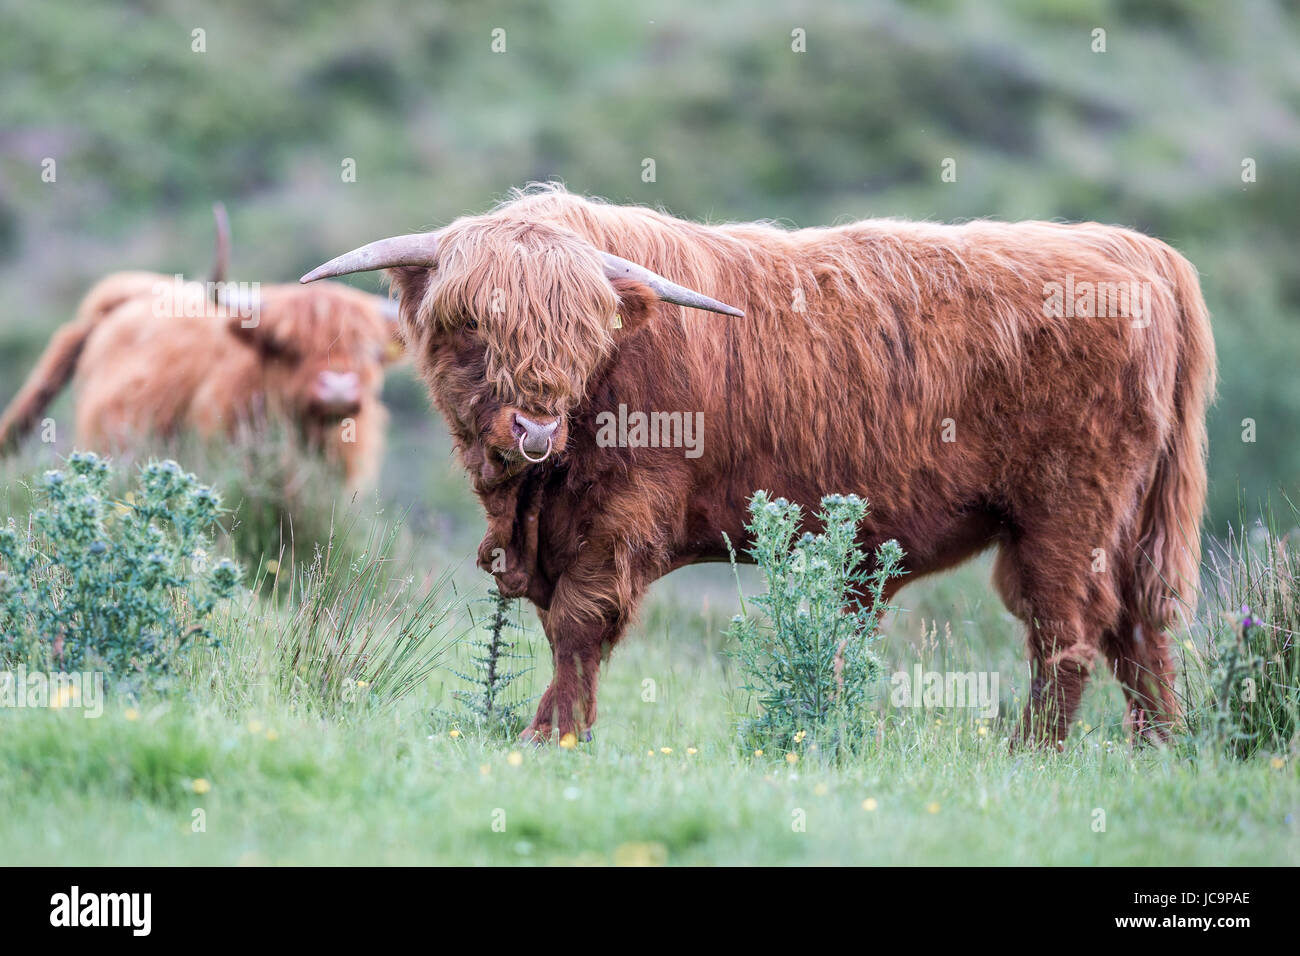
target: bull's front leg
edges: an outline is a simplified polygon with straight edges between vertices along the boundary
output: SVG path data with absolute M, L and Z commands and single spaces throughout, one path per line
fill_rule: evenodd
M 494 575 L 499 592 L 506 597 L 518 597 L 528 593 L 537 566 L 538 530 L 541 502 L 541 495 L 523 496 L 518 485 L 483 498 L 488 520 L 488 529 L 478 549 L 477 560 L 479 566 Z
M 521 736 L 523 741 L 548 741 L 554 734 L 561 743 L 571 733 L 574 741 L 588 739 L 597 717 L 596 695 L 600 664 L 624 633 L 644 588 L 644 582 L 620 582 L 608 571 L 613 559 L 598 572 L 584 559 L 592 573 L 583 586 L 581 572 L 565 574 L 556 584 L 549 609 L 537 611 L 552 650 L 554 673 L 551 683 L 541 697 L 535 718 Z
M 596 690 L 603 647 L 608 646 L 606 636 L 611 628 L 608 622 L 563 620 L 551 612 L 538 611 L 551 646 L 554 671 L 551 683 L 541 697 L 535 718 L 521 736 L 521 740 L 543 742 L 550 740 L 553 732 L 561 743 L 571 734 L 571 740 L 588 739 L 596 718 Z

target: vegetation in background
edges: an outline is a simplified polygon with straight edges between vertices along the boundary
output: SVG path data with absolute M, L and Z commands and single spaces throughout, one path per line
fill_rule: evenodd
M 157 677 L 171 672 L 175 659 L 195 644 L 213 639 L 206 621 L 218 603 L 234 595 L 241 573 L 231 560 L 210 557 L 211 531 L 222 511 L 219 495 L 173 461 L 151 462 L 141 469 L 136 490 L 115 502 L 109 492 L 113 469 L 94 454 L 72 454 L 63 469 L 47 471 L 42 478 L 38 504 L 24 529 L 11 518 L 0 534 L 0 662 L 64 671 L 101 670 L 116 678 Z
M 222 488 L 230 506 L 229 529 L 237 558 L 249 568 L 269 560 L 291 565 L 300 557 L 310 561 L 316 547 L 328 543 L 350 548 L 350 541 L 332 541 L 332 533 L 348 507 L 341 476 L 317 454 L 306 448 L 298 435 L 283 425 L 271 424 L 260 434 L 244 429 L 230 441 L 217 443 L 182 442 L 206 465 L 215 485 Z
M 447 630 L 456 600 L 445 596 L 446 575 L 427 582 L 413 574 L 396 575 L 394 550 L 400 526 L 373 526 L 357 556 L 340 544 L 351 536 L 347 528 L 324 543 L 316 546 L 313 559 L 279 573 L 270 593 L 272 605 L 283 595 L 286 611 L 268 617 L 275 648 L 273 678 L 281 698 L 308 712 L 338 715 L 352 708 L 388 707 L 418 687 L 436 667 L 448 644 Z
M 518 637 L 524 629 L 517 619 L 518 600 L 504 597 L 494 586 L 484 603 L 490 612 L 477 623 L 485 638 L 469 641 L 472 652 L 470 674 L 452 671 L 472 688 L 453 691 L 454 698 L 464 706 L 474 724 L 488 734 L 513 739 L 521 732 L 528 717 L 526 710 L 529 699 L 520 693 L 518 681 L 532 670 L 532 655 L 517 651 Z
M 1251 534 L 1234 534 L 1213 545 L 1208 556 L 1207 591 L 1202 612 L 1207 632 L 1203 648 L 1193 647 L 1185 659 L 1186 679 L 1195 704 L 1188 723 L 1194 740 L 1238 757 L 1294 752 L 1300 741 L 1300 561 L 1289 533 L 1281 533 L 1272 515 Z M 1291 506 L 1288 524 L 1293 527 L 1299 514 Z
M 741 719 L 740 736 L 744 749 L 799 753 L 812 749 L 833 757 L 854 751 L 864 736 L 882 667 L 871 648 L 886 606 L 883 591 L 888 580 L 901 574 L 903 552 L 895 540 L 878 547 L 873 564 L 856 544 L 860 525 L 867 512 L 867 503 L 856 495 L 823 497 L 817 519 L 824 530 L 820 533 L 805 532 L 795 540 L 803 518 L 800 507 L 782 498 L 772 500 L 761 490 L 751 497 L 748 529 L 755 543 L 749 550 L 766 583 L 766 592 L 750 599 L 765 612 L 761 622 L 743 612 L 733 619 L 730 630 L 743 678 L 742 688 L 755 696 L 760 715 Z
M 1253 504 L 1273 488 L 1300 488 L 1300 388 L 1291 366 L 1300 346 L 1300 258 L 1292 254 L 1300 205 L 1299 6 L 1280 0 L 1166 3 L 1096 0 L 987 3 L 977 0 L 842 0 L 809 4 L 666 0 L 652 18 L 632 17 L 598 0 L 527 6 L 504 0 L 459 4 L 398 0 L 366 10 L 335 2 L 233 0 L 218 9 L 194 0 L 88 6 L 75 0 L 0 0 L 0 131 L 0 299 L 13 305 L 0 318 L 0 402 L 10 397 L 57 325 L 100 274 L 125 267 L 201 273 L 211 259 L 210 202 L 227 200 L 234 220 L 233 280 L 285 281 L 363 240 L 432 226 L 487 208 L 513 186 L 558 177 L 571 189 L 707 220 L 771 218 L 797 225 L 821 225 L 874 215 L 950 221 L 976 217 L 1094 220 L 1133 226 L 1171 243 L 1197 265 L 1213 319 L 1220 360 L 1220 396 L 1211 418 L 1212 530 L 1236 520 L 1239 491 Z M 397 429 L 428 429 L 430 415 L 421 388 L 386 388 Z M 408 492 L 407 476 L 389 467 L 385 487 Z M 55 182 L 41 180 L 46 158 L 57 162 Z M 942 179 L 945 158 L 954 161 L 955 182 Z M 492 49 L 497 28 L 504 30 L 505 52 Z M 351 280 L 374 292 L 378 278 Z M 792 50 L 798 28 L 808 52 Z

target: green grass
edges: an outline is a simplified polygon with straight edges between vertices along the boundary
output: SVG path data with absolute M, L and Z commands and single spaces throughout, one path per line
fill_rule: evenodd
M 734 743 L 734 707 L 743 706 L 716 634 L 726 612 L 726 577 L 720 568 L 675 575 L 656 588 L 646 618 L 654 627 L 632 633 L 602 674 L 601 715 L 594 742 L 574 749 L 521 747 L 456 729 L 433 712 L 456 707 L 448 692 L 460 684 L 444 669 L 392 708 L 358 707 L 323 718 L 294 711 L 258 673 L 270 649 L 268 629 L 234 629 L 224 653 L 208 652 L 191 660 L 187 693 L 166 700 L 112 701 L 101 720 L 83 719 L 76 710 L 0 712 L 0 862 L 66 864 L 620 863 L 717 864 L 1293 864 L 1300 861 L 1300 784 L 1294 759 L 1185 758 L 1177 750 L 1131 749 L 1122 736 L 1117 688 L 1103 681 L 1094 686 L 1065 754 L 1007 751 L 1012 702 L 995 721 L 928 711 L 882 712 L 877 745 L 861 760 L 833 769 L 808 756 L 791 765 L 782 754 L 739 754 Z M 933 640 L 919 641 L 920 615 L 962 593 L 969 608 L 985 609 L 984 563 L 915 587 L 887 628 L 881 652 L 895 664 L 917 658 L 954 667 L 1020 669 L 1017 633 L 996 614 L 952 621 L 954 635 L 978 626 L 980 639 L 944 638 L 944 617 Z M 538 657 L 534 694 L 550 671 L 534 622 L 531 649 Z M 655 681 L 655 702 L 642 701 L 645 680 Z M 204 810 L 204 832 L 194 832 L 194 810 Z M 1105 812 L 1105 832 L 1093 831 L 1096 810 Z
M 453 672 L 470 673 L 468 643 L 451 644 L 424 682 L 391 706 L 362 694 L 355 705 L 323 710 L 307 706 L 277 679 L 291 609 L 267 591 L 232 605 L 217 625 L 225 646 L 193 655 L 169 698 L 110 699 L 101 720 L 84 720 L 77 711 L 0 709 L 0 864 L 764 863 L 1033 864 L 1300 864 L 1300 782 L 1295 745 L 1233 760 L 1213 746 L 1131 749 L 1121 726 L 1123 697 L 1110 677 L 1094 679 L 1064 754 L 1009 753 L 1007 744 L 1029 683 L 1021 631 L 990 588 L 988 556 L 941 576 L 911 583 L 898 594 L 875 647 L 889 672 L 921 663 L 926 669 L 996 671 L 1000 678 L 1001 713 L 986 723 L 966 711 L 894 710 L 881 689 L 876 742 L 864 755 L 838 767 L 738 751 L 735 716 L 752 712 L 723 634 L 739 607 L 736 579 L 725 564 L 685 568 L 656 583 L 633 630 L 603 668 L 596 739 L 573 750 L 523 747 L 479 733 L 451 692 L 467 687 Z M 390 583 L 419 594 L 448 574 L 444 597 L 455 600 L 430 645 L 472 635 L 469 611 L 491 582 L 472 562 L 483 522 L 437 419 L 424 410 L 398 408 L 380 496 L 350 502 L 318 482 L 308 507 L 352 532 L 346 546 L 360 555 L 378 529 L 406 518 L 392 545 Z M 55 462 L 54 450 L 35 446 L 0 466 L 0 512 L 23 520 L 30 501 L 20 482 Z M 549 654 L 532 610 L 524 607 L 520 650 L 535 659 L 519 693 L 536 698 L 551 675 Z M 249 489 L 233 465 L 210 475 L 233 507 Z M 747 595 L 762 587 L 754 568 L 741 567 L 738 578 Z M 1203 622 L 1191 633 L 1202 655 L 1208 639 Z M 1096 810 L 1105 812 L 1105 832 L 1093 831 Z M 204 832 L 194 831 L 194 810 L 204 810 Z

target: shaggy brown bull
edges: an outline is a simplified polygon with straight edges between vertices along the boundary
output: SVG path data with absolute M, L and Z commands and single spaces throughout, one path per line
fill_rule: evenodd
M 826 493 L 855 491 L 872 502 L 862 544 L 900 541 L 910 580 L 997 547 L 995 582 L 1006 604 L 1027 626 L 1033 681 L 1020 735 L 1045 743 L 1063 740 L 1095 659 L 1102 652 L 1127 692 L 1129 724 L 1137 734 L 1161 734 L 1176 711 L 1166 627 L 1194 599 L 1206 478 L 1204 417 L 1214 378 L 1214 345 L 1194 268 L 1168 245 L 1128 230 L 1095 224 L 973 222 L 957 226 L 885 221 L 789 231 L 763 224 L 699 225 L 646 209 L 606 205 L 548 188 L 517 196 L 488 215 L 462 218 L 439 232 L 382 240 L 331 261 L 302 280 L 386 267 L 399 294 L 406 340 L 452 430 L 490 520 L 480 557 L 509 592 L 525 594 L 535 603 L 553 651 L 555 673 L 528 734 L 579 733 L 595 723 L 598 664 L 623 634 L 649 582 L 685 564 L 726 559 L 725 535 L 745 541 L 746 501 L 759 488 L 811 507 Z M 697 457 L 672 447 L 607 447 L 598 432 L 620 405 L 639 412 L 702 412 L 706 432 Z M 667 281 L 663 276 L 721 297 L 736 310 Z
M 0 418 L 0 448 L 12 447 L 37 423 L 47 404 L 76 375 L 76 446 L 108 452 L 138 448 L 147 439 L 190 429 L 206 436 L 229 433 L 244 425 L 260 426 L 273 419 L 297 426 L 305 440 L 341 468 L 350 487 L 366 487 L 374 481 L 380 461 L 388 413 L 379 399 L 386 364 L 402 352 L 387 300 L 335 283 L 308 290 L 294 284 L 263 286 L 252 295 L 219 288 L 214 302 L 207 286 L 153 273 L 133 272 L 110 275 L 88 292 L 73 321 L 59 329 L 29 377 Z

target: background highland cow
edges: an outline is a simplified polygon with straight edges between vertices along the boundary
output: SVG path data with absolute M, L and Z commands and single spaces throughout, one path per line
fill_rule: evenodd
M 76 447 L 104 452 L 137 452 L 187 429 L 205 437 L 228 436 L 241 428 L 264 429 L 269 422 L 285 422 L 299 431 L 306 444 L 339 468 L 352 489 L 372 486 L 379 472 L 388 415 L 379 397 L 386 365 L 401 356 L 402 348 L 385 299 L 333 283 L 310 292 L 293 285 L 261 285 L 243 298 L 225 294 L 230 290 L 144 271 L 107 276 L 88 293 L 72 322 L 58 330 L 21 390 L 0 418 L 0 446 L 13 447 L 30 431 L 66 382 L 76 383 Z

